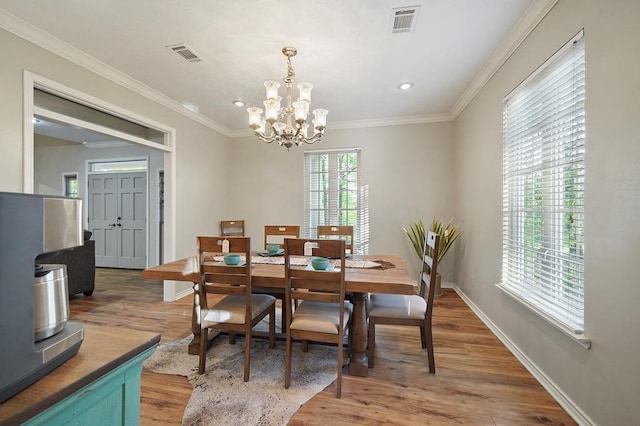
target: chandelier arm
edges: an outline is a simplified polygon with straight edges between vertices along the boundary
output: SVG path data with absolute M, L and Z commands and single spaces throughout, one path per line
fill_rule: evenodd
M 300 134 L 302 128 L 302 125 L 297 122 L 296 123 L 296 130 L 293 136 L 296 140 L 297 139 L 305 137 L 301 135 Z
M 321 140 L 323 135 L 323 132 L 319 132 L 319 133 L 312 135 L 314 136 L 308 137 L 300 136 L 298 139 L 308 144 L 312 144 L 316 142 Z
M 254 134 L 258 139 L 266 143 L 271 143 L 277 140 L 278 139 L 278 135 L 276 134 L 272 134 L 274 135 L 267 136 L 261 133 L 256 131 Z

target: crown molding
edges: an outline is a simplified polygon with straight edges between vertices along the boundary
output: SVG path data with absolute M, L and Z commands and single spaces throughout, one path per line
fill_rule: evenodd
M 51 35 L 14 15 L 0 8 L 0 27 L 11 33 L 76 64 L 136 93 L 162 105 L 228 137 L 231 132 L 228 128 L 210 119 L 187 108 L 178 102 L 163 94 L 147 86 L 116 69 Z
M 331 122 L 326 131 L 346 129 L 364 128 L 405 125 L 453 121 L 452 115 L 445 113 L 441 114 L 435 114 L 412 116 L 362 120 L 335 122 Z M 230 138 L 253 136 L 253 130 L 247 129 L 248 130 L 230 131 Z
M 454 121 L 460 114 L 509 58 L 513 53 L 542 20 L 559 0 L 536 0 L 530 6 L 500 45 L 480 72 L 466 89 L 453 107 L 449 113 Z
M 417 124 L 419 124 L 452 121 L 453 119 L 449 113 L 440 113 L 436 114 L 409 116 L 362 120 L 336 122 L 331 124 L 331 129 L 347 129 L 354 128 L 377 127 Z

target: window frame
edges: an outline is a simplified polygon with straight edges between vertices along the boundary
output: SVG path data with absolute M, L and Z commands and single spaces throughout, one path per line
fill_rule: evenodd
M 503 227 L 502 280 L 498 287 L 586 348 L 590 347 L 590 340 L 584 335 L 584 231 L 585 155 L 586 145 L 584 109 L 585 89 L 584 35 L 581 31 L 504 98 L 503 121 Z M 568 111 L 565 116 L 557 111 Z
M 79 188 L 80 184 L 79 179 L 79 172 L 64 172 L 62 175 L 62 195 L 68 197 L 79 198 L 80 194 Z M 76 189 L 75 195 L 71 189 L 74 186 L 74 181 Z

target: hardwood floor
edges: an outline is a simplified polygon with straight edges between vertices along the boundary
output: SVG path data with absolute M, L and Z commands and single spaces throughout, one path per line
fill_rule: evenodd
M 572 425 L 576 424 L 508 350 L 482 323 L 454 291 L 445 289 L 445 296 L 436 300 L 434 308 L 434 344 L 437 374 L 429 375 L 426 365 L 426 351 L 421 349 L 418 329 L 413 327 L 377 326 L 376 368 L 369 370 L 369 378 L 343 376 L 342 399 L 337 399 L 331 386 L 322 391 L 301 407 L 291 420 L 289 425 L 326 424 L 358 424 L 428 425 L 451 424 L 501 425 Z M 162 302 L 162 284 L 158 281 L 142 280 L 141 271 L 98 269 L 96 273 L 96 289 L 92 297 L 77 296 L 70 300 L 71 318 L 92 323 L 159 332 L 164 342 L 190 335 L 191 297 L 170 303 Z M 191 386 L 184 377 L 156 374 L 142 371 L 141 425 L 180 424 L 183 412 L 191 393 Z

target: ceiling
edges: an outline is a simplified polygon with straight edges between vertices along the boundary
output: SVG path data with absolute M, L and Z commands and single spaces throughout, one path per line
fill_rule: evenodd
M 160 94 L 189 116 L 196 110 L 200 120 L 230 136 L 248 134 L 246 106 L 262 106 L 265 79 L 281 81 L 286 74 L 286 60 L 281 51 L 284 46 L 295 46 L 299 52 L 292 60 L 297 82 L 308 81 L 314 84 L 311 107 L 329 109 L 327 129 L 399 123 L 435 121 L 453 119 L 471 97 L 474 89 L 489 77 L 490 67 L 496 68 L 522 36 L 525 26 L 548 0 L 238 0 L 231 1 L 119 0 L 102 1 L 68 0 L 62 3 L 42 0 L 0 0 L 4 21 L 17 17 L 23 32 L 46 33 L 49 45 L 71 46 L 137 81 L 149 93 Z M 401 34 L 391 34 L 392 8 L 420 5 L 413 32 Z M 184 43 L 203 60 L 191 64 L 165 46 Z M 400 91 L 397 86 L 406 80 L 414 83 L 412 90 Z M 248 104 L 240 109 L 231 103 L 237 98 Z

